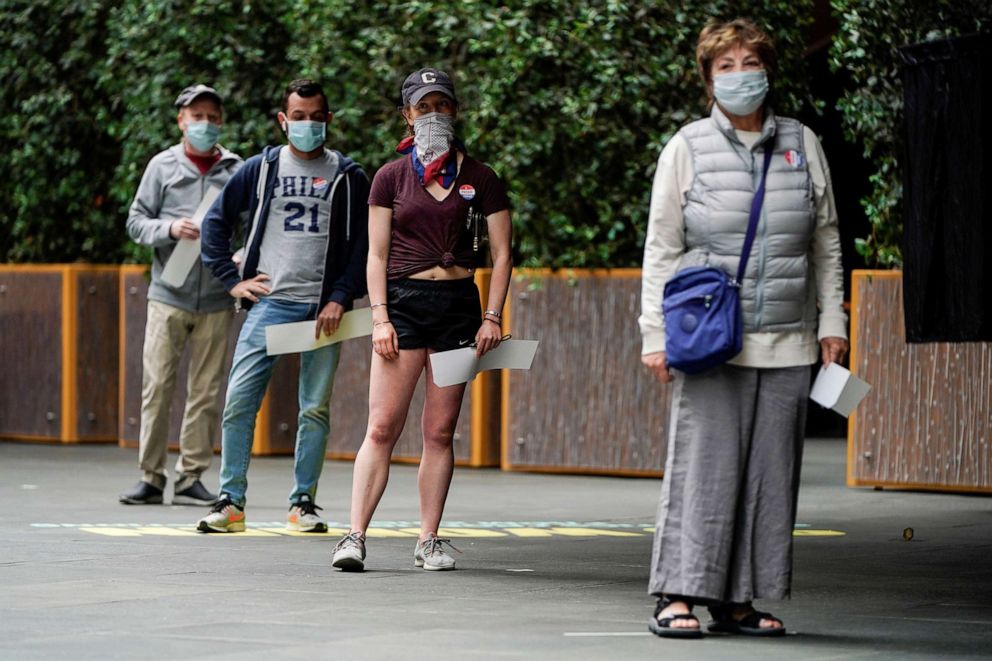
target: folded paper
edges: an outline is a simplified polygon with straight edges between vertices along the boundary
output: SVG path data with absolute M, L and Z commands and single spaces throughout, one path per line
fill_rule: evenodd
M 871 389 L 869 384 L 851 373 L 849 370 L 835 363 L 831 363 L 821 368 L 810 393 L 810 398 L 822 406 L 833 410 L 845 417 L 850 414 Z
M 328 336 L 322 333 L 319 338 L 315 338 L 316 320 L 272 325 L 265 328 L 267 355 L 278 355 L 311 351 L 332 344 L 359 337 L 370 335 L 372 331 L 372 316 L 371 309 L 366 307 L 347 312 L 342 317 L 339 327 L 332 335 Z
M 195 264 L 199 260 L 201 244 L 199 238 L 195 239 L 180 239 L 174 249 L 162 271 L 161 280 L 173 287 L 181 287 Z M 191 220 L 199 228 L 207 212 L 220 193 L 220 188 L 214 186 L 207 189 Z
M 480 372 L 493 369 L 530 369 L 538 346 L 538 340 L 507 340 L 500 343 L 498 347 L 488 352 L 481 358 L 476 358 L 476 348 L 469 347 L 431 354 L 430 359 L 434 382 L 439 388 L 471 381 Z

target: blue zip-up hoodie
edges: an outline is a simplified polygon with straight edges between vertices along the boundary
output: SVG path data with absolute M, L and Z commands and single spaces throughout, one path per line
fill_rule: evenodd
M 262 153 L 251 157 L 228 182 L 204 219 L 201 230 L 201 259 L 229 291 L 240 282 L 256 276 L 262 242 L 268 218 L 270 205 L 278 175 L 280 146 L 265 148 Z M 339 172 L 332 183 L 330 223 L 324 273 L 319 304 L 320 309 L 332 300 L 351 310 L 354 300 L 366 294 L 366 265 L 368 249 L 368 207 L 369 179 L 358 163 L 336 151 L 339 161 Z M 244 244 L 243 276 L 232 260 L 235 231 L 239 223 Z M 240 299 L 245 310 L 252 305 L 248 299 Z

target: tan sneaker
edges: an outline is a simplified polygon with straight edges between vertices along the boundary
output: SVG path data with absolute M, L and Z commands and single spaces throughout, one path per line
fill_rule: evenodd
M 338 542 L 333 551 L 332 566 L 343 571 L 362 571 L 364 568 L 364 560 L 366 556 L 365 543 L 365 536 L 359 532 L 351 532 Z
M 431 532 L 428 537 L 422 541 L 418 541 L 414 554 L 415 566 L 430 571 L 442 571 L 455 569 L 455 559 L 445 551 L 442 545 L 446 545 L 456 552 L 461 553 L 458 549 L 453 546 L 448 539 L 441 539 Z
M 245 514 L 243 508 L 232 503 L 227 494 L 223 494 L 214 506 L 209 514 L 198 521 L 197 526 L 197 531 L 208 533 L 214 533 L 245 532 Z

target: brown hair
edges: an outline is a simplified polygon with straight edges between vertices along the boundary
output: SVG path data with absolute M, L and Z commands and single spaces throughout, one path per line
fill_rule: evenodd
M 700 74 L 709 95 L 712 82 L 711 70 L 714 59 L 728 49 L 735 46 L 742 46 L 755 52 L 766 69 L 770 82 L 773 78 L 777 67 L 777 56 L 772 39 L 753 22 L 747 19 L 739 18 L 730 21 L 710 20 L 699 35 L 696 51 L 696 60 Z

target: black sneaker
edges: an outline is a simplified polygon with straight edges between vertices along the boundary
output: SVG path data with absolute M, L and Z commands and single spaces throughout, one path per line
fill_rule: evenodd
M 163 490 L 151 484 L 144 481 L 139 481 L 133 488 L 128 491 L 122 492 L 119 496 L 119 502 L 123 504 L 139 505 L 154 504 L 163 504 Z
M 172 499 L 172 504 L 177 505 L 189 505 L 212 506 L 218 501 L 218 496 L 209 492 L 198 478 L 191 485 L 180 491 L 176 490 Z

